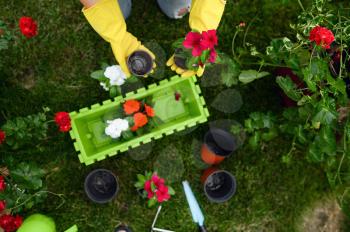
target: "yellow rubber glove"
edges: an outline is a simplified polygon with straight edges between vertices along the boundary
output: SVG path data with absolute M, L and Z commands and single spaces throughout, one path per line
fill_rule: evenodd
M 226 5 L 226 1 L 222 0 L 192 0 L 192 5 L 189 18 L 189 24 L 191 29 L 199 31 L 199 32 L 206 31 L 218 28 L 220 22 Z M 202 76 L 204 72 L 205 66 L 201 67 L 196 71 L 190 70 L 184 70 L 178 67 L 177 66 L 174 61 L 174 55 L 167 61 L 167 66 L 170 66 L 172 70 L 179 74 L 183 77 L 187 77 L 195 75 Z
M 105 40 L 110 43 L 114 54 L 119 64 L 128 78 L 131 74 L 127 65 L 127 59 L 134 51 L 139 50 L 145 50 L 155 59 L 154 54 L 141 44 L 141 42 L 137 40 L 138 39 L 128 32 L 124 18 L 119 6 L 117 0 L 101 0 L 91 7 L 87 9 L 83 9 L 83 13 L 90 24 L 99 35 Z M 155 62 L 154 65 L 155 68 Z

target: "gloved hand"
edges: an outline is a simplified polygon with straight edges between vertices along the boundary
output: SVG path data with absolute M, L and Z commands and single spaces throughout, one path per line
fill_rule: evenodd
M 128 78 L 131 74 L 127 65 L 127 59 L 134 51 L 139 50 L 146 50 L 155 60 L 155 57 L 153 53 L 141 44 L 141 42 L 137 40 L 138 39 L 128 32 L 124 18 L 119 6 L 117 0 L 99 0 L 96 4 L 89 8 L 83 10 L 84 15 L 90 24 L 99 35 L 105 40 L 110 43 L 114 54 L 119 64 Z
M 226 2 L 225 0 L 192 0 L 192 5 L 190 13 L 189 20 L 190 28 L 197 31 L 201 32 L 219 28 L 218 27 L 220 22 L 225 8 Z M 183 77 L 188 77 L 193 75 L 202 76 L 204 72 L 205 66 L 201 67 L 196 71 L 190 70 L 184 70 L 178 67 L 175 63 L 174 59 L 174 55 L 167 61 L 167 66 L 171 66 L 171 69 Z

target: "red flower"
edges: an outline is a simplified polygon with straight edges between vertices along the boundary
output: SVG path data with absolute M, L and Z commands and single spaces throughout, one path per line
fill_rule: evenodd
M 196 32 L 189 32 L 186 36 L 184 42 L 183 41 L 183 46 L 188 49 L 192 49 L 192 55 L 195 57 L 197 57 L 201 55 L 203 51 L 203 49 L 201 45 L 202 36 L 200 33 Z
M 6 136 L 5 132 L 0 129 L 0 143 L 1 145 L 4 141 L 6 137 Z
M 30 38 L 31 38 L 37 35 L 38 31 L 37 30 L 37 25 L 36 21 L 35 21 L 30 17 L 21 17 L 19 21 L 19 25 L 21 32 L 25 37 Z
M 141 106 L 140 102 L 135 100 L 128 100 L 124 103 L 123 107 L 126 114 L 129 115 L 139 111 Z
M 3 176 L 0 176 L 0 192 L 4 191 L 6 189 L 6 185 L 5 180 Z
M 146 104 L 143 106 L 145 107 L 145 111 L 148 117 L 154 117 L 155 115 L 155 113 L 154 109 Z
M 13 232 L 17 230 L 21 225 L 23 220 L 22 221 L 22 217 L 18 216 L 18 215 L 14 217 L 15 216 L 7 215 L 2 215 L 0 218 L 0 227 L 6 232 Z
M 6 201 L 5 200 L 1 200 L 0 203 L 0 214 L 2 210 L 3 211 L 5 208 L 6 210 Z
M 68 132 L 71 128 L 71 120 L 69 114 L 66 112 L 59 112 L 55 114 L 55 121 L 57 125 L 58 125 L 61 132 Z
M 134 114 L 134 125 L 131 129 L 131 131 L 135 131 L 140 128 L 144 126 L 148 123 L 148 120 L 146 115 L 142 113 L 138 113 Z
M 214 49 L 214 47 L 218 45 L 218 40 L 216 32 L 216 30 L 210 30 L 202 32 L 202 34 L 201 47 L 207 49 Z
M 216 62 L 217 54 L 216 50 L 215 49 L 211 49 L 210 52 L 209 58 L 209 62 L 214 63 Z
M 151 179 L 157 188 L 158 188 L 162 185 L 164 185 L 165 181 L 162 177 L 161 179 L 157 174 L 154 174 Z
M 330 47 L 330 46 L 335 39 L 334 35 L 332 31 L 324 27 L 318 26 L 316 26 L 311 30 L 309 38 L 311 42 L 315 42 L 318 46 L 322 46 L 322 48 L 327 49 L 331 48 Z
M 16 228 L 16 229 L 20 227 L 21 226 L 23 222 L 23 218 L 21 216 L 17 215 L 13 218 L 13 223 Z
M 175 94 L 175 100 L 178 101 L 180 100 L 181 96 L 181 94 L 177 92 Z
M 159 187 L 156 192 L 157 199 L 159 203 L 161 203 L 170 199 L 170 195 L 168 189 L 168 187 L 164 185 L 163 185 L 159 186 Z

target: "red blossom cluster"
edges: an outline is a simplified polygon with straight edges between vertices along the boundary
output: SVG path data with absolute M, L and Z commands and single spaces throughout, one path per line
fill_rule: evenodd
M 37 25 L 36 21 L 31 18 L 32 17 L 28 17 L 22 16 L 19 21 L 19 25 L 21 32 L 25 37 L 30 38 L 31 38 L 37 35 L 38 34 Z
M 209 30 L 201 33 L 197 32 L 190 32 L 187 34 L 183 43 L 183 46 L 188 49 L 192 49 L 192 54 L 194 57 L 198 57 L 202 55 L 204 51 L 210 50 L 209 51 L 209 62 L 214 63 L 215 63 L 217 57 L 217 53 L 214 47 L 218 45 L 218 38 L 216 32 L 216 30 Z
M 21 216 L 17 215 L 15 216 L 7 214 L 2 214 L 4 215 L 0 216 L 0 227 L 6 232 L 11 232 L 15 231 L 22 225 L 23 219 Z
M 66 112 L 59 112 L 55 114 L 55 119 L 54 119 L 57 125 L 58 125 L 61 132 L 68 132 L 71 128 L 71 120 L 69 114 Z
M 316 44 L 316 45 L 320 46 L 325 49 L 329 49 L 331 45 L 334 41 L 335 39 L 334 35 L 332 31 L 324 27 L 318 26 L 316 26 L 311 30 L 309 38 L 311 42 L 315 42 Z
M 6 133 L 2 130 L 0 128 L 0 145 L 4 142 L 6 137 Z
M 164 202 L 169 200 L 171 196 L 170 196 L 168 187 L 165 185 L 165 181 L 164 179 L 159 177 L 157 174 L 153 174 L 150 180 L 147 180 L 144 185 L 144 189 L 147 193 L 148 200 L 149 199 L 153 199 L 151 198 L 156 197 L 157 201 L 160 203 Z
M 6 201 L 4 200 L 0 200 L 0 215 L 1 213 L 0 220 L 0 227 L 6 232 L 12 232 L 17 230 L 21 225 L 23 220 L 21 216 L 18 215 L 14 216 L 8 214 L 2 214 L 6 208 Z M 0 176 L 0 192 L 1 192 L 5 191 L 6 187 L 5 178 L 2 176 Z
M 128 100 L 124 103 L 123 107 L 125 114 L 129 115 L 133 115 L 134 122 L 134 126 L 132 128 L 131 126 L 131 131 L 136 131 L 140 128 L 144 126 L 148 123 L 148 117 L 154 117 L 155 115 L 154 109 L 146 104 L 140 104 L 142 103 L 136 100 Z

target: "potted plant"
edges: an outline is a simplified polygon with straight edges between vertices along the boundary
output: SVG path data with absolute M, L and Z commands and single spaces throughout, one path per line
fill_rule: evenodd
M 145 51 L 141 50 L 139 50 L 134 52 L 128 57 L 127 62 L 128 67 L 131 73 L 136 76 L 143 77 L 147 76 L 151 71 L 153 67 L 153 59 L 149 53 Z
M 79 156 L 80 161 L 88 165 L 94 163 L 95 161 L 104 159 L 108 156 L 112 156 L 116 154 L 149 142 L 153 139 L 158 139 L 162 137 L 206 121 L 209 115 L 208 111 L 205 107 L 205 102 L 202 96 L 200 96 L 200 89 L 196 84 L 196 77 L 182 78 L 176 76 L 169 81 L 165 80 L 161 81 L 159 85 L 154 84 L 149 86 L 147 90 L 143 88 L 137 91 L 126 94 L 126 97 L 118 97 L 112 100 L 105 101 L 102 105 L 96 104 L 88 108 L 81 109 L 79 113 L 75 112 L 70 113 L 71 124 L 72 128 L 70 134 L 73 140 L 76 140 L 74 144 L 76 150 L 80 153 Z M 127 111 L 131 110 L 133 112 L 125 112 L 124 105 Z M 151 111 L 147 114 L 147 108 Z M 111 124 L 110 128 L 107 127 Z
M 196 31 L 192 31 L 187 34 L 185 38 L 182 38 L 173 43 L 173 47 L 175 51 L 174 57 L 174 61 L 177 66 L 185 70 L 192 70 L 197 71 L 200 67 L 204 67 L 205 65 L 215 63 L 217 60 L 217 53 L 215 48 L 218 44 L 218 40 L 216 30 L 209 30 L 201 33 Z
M 148 207 L 152 207 L 154 206 L 158 203 L 160 204 L 169 200 L 170 200 L 171 196 L 175 195 L 175 192 L 172 187 L 166 185 L 164 179 L 158 176 L 157 172 L 146 172 L 145 175 L 139 174 L 137 176 L 137 181 L 135 184 L 135 186 L 137 190 L 143 198 L 148 199 Z

